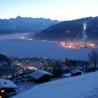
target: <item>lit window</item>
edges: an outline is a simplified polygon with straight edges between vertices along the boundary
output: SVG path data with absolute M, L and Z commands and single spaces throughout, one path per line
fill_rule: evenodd
M 1 93 L 4 93 L 4 90 L 1 90 Z
M 0 96 L 0 98 L 2 98 L 2 96 Z

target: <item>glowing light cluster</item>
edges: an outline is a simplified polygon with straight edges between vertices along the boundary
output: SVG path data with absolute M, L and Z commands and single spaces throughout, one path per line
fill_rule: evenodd
M 97 42 L 89 41 L 83 42 L 85 41 L 74 40 L 76 41 L 70 41 L 60 42 L 60 45 L 65 48 L 98 48 L 98 43 Z
M 33 66 L 29 66 L 28 69 L 31 70 L 37 70 L 37 68 Z
M 16 61 L 17 66 L 18 66 L 24 69 L 25 70 L 37 70 L 37 68 L 33 66 L 27 65 L 29 64 L 24 64 L 20 62 Z

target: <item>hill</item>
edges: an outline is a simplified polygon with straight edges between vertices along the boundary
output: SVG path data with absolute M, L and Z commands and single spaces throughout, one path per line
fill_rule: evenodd
M 28 98 L 26 97 L 31 98 L 98 98 L 98 77 L 97 79 L 98 75 L 98 72 L 95 72 L 91 73 L 79 76 L 67 78 L 65 78 L 57 80 L 43 84 L 42 84 L 35 86 L 29 90 L 13 97 L 14 98 Z
M 89 39 L 98 39 L 98 17 L 89 17 L 85 18 L 79 19 L 68 21 L 64 21 L 55 25 L 51 26 L 46 29 L 41 31 L 40 33 L 35 35 L 36 38 L 45 39 L 61 40 L 72 39 L 78 39 L 82 38 L 83 23 L 85 22 L 87 23 L 87 27 L 86 31 Z
M 17 16 L 16 18 L 6 19 L 0 19 L 0 34 L 16 33 L 19 32 L 17 33 L 31 32 L 33 33 L 38 32 L 48 27 L 57 23 L 59 22 L 57 20 L 53 20 L 41 18 L 35 18 L 27 17 L 23 17 Z

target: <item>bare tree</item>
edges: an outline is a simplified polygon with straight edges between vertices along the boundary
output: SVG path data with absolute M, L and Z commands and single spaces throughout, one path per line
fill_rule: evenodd
M 95 51 L 95 50 L 91 50 L 93 51 L 89 54 L 89 61 L 93 64 L 95 68 L 97 68 L 98 60 L 98 52 Z

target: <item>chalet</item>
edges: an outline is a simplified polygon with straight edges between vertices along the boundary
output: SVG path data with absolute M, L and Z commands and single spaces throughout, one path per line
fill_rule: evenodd
M 82 71 L 78 69 L 75 69 L 71 71 L 71 76 L 77 76 L 82 74 Z
M 41 70 L 32 70 L 34 71 L 27 72 L 17 75 L 13 77 L 12 78 L 12 79 L 14 83 L 27 82 L 39 83 L 47 81 L 51 79 L 53 75 L 51 73 Z
M 32 79 L 30 76 L 30 75 L 34 70 L 33 71 L 29 71 L 22 73 L 21 73 L 14 75 L 13 76 L 11 79 L 14 83 L 26 82 L 30 82 Z
M 92 65 L 91 65 L 87 67 L 86 72 L 92 72 L 96 71 L 96 67 Z
M 0 79 L 0 97 L 3 98 L 7 98 L 12 96 L 16 94 L 16 89 L 19 88 L 15 85 L 17 84 L 15 84 L 10 80 L 4 79 Z
M 53 75 L 51 73 L 41 70 L 36 70 L 30 74 L 30 76 L 35 82 L 40 83 L 48 81 L 52 78 Z

